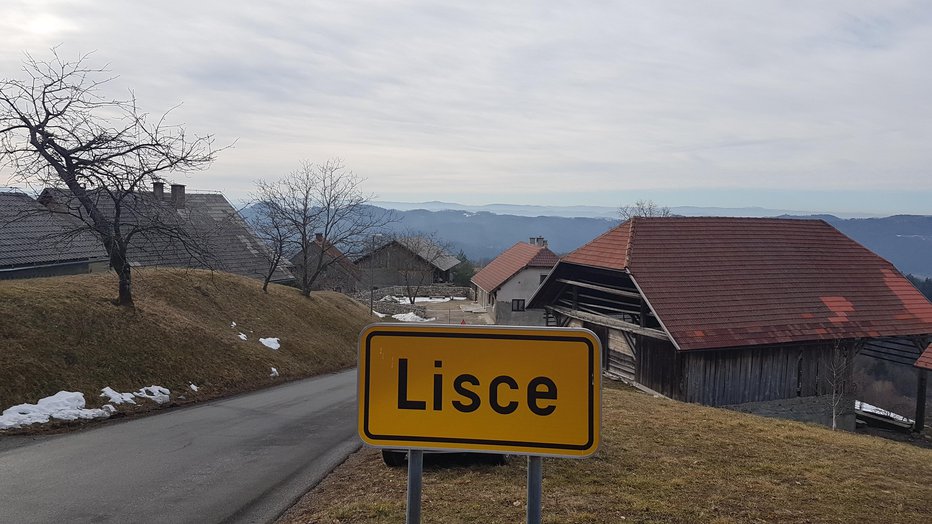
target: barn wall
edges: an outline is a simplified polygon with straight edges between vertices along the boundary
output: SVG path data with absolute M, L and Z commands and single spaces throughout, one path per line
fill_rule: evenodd
M 607 352 L 607 369 L 610 374 L 629 382 L 635 381 L 636 369 L 636 361 L 635 354 L 624 332 L 614 329 L 608 329 L 608 338 L 609 348 Z
M 826 360 L 830 358 L 832 349 L 830 345 L 784 345 L 704 351 L 683 352 L 684 400 L 714 406 L 719 406 L 811 396 L 827 392 L 827 387 L 824 381 Z M 820 378 L 820 366 L 823 372 Z
M 671 342 L 646 337 L 642 337 L 641 346 L 638 351 L 636 362 L 636 372 L 635 381 L 661 394 L 677 400 L 684 400 L 682 392 L 681 379 L 682 359 Z

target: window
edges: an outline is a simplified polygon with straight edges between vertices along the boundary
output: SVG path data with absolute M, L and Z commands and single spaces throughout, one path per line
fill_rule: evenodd
M 548 276 L 548 274 L 541 274 L 540 276 L 540 280 L 539 284 L 543 284 L 546 279 Z
M 512 311 L 525 311 L 525 300 L 523 299 L 513 299 L 512 302 Z

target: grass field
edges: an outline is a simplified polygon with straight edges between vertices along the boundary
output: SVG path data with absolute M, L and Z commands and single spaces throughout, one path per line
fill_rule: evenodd
M 116 291 L 116 279 L 111 273 L 0 282 L 0 411 L 14 404 L 34 401 L 61 390 L 84 392 L 89 406 L 101 406 L 100 389 L 107 386 L 124 392 L 155 384 L 169 388 L 175 401 L 202 400 L 266 386 L 284 380 L 315 375 L 354 366 L 356 358 L 355 345 L 359 329 L 372 320 L 367 308 L 341 294 L 326 292 L 312 293 L 310 298 L 301 297 L 297 289 L 272 285 L 267 295 L 261 291 L 261 282 L 228 274 L 193 270 L 145 269 L 134 273 L 136 309 L 116 307 L 110 302 Z M 273 351 L 259 343 L 259 337 L 279 337 L 282 348 Z M 278 369 L 280 377 L 269 377 L 272 366 Z M 198 393 L 187 389 L 190 382 L 198 385 Z M 140 409 L 152 408 L 151 402 L 140 402 Z M 247 336 L 246 342 L 239 338 L 240 332 Z
M 544 521 L 551 523 L 690 522 L 861 522 L 906 523 L 932 522 L 932 450 L 867 436 L 831 431 L 827 428 L 760 417 L 655 398 L 632 389 L 615 387 L 604 390 L 602 447 L 595 457 L 583 460 L 553 459 L 544 460 Z M 424 477 L 423 521 L 433 523 L 523 523 L 525 511 L 526 459 L 512 456 L 507 466 L 471 465 L 427 456 Z M 280 520 L 284 523 L 404 523 L 406 469 L 384 467 L 376 450 L 363 449 L 342 465 Z

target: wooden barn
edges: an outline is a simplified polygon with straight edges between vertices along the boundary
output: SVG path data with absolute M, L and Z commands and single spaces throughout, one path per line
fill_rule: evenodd
M 603 234 L 560 260 L 528 305 L 543 310 L 550 325 L 589 327 L 603 340 L 605 372 L 674 399 L 716 406 L 729 406 L 773 416 L 831 423 L 834 412 L 826 395 L 843 393 L 845 413 L 853 413 L 850 382 L 853 355 L 864 352 L 879 358 L 916 358 L 932 339 L 932 305 L 891 264 L 820 220 L 670 217 L 666 218 L 634 218 Z M 892 340 L 898 354 L 886 354 Z M 853 414 L 842 425 L 853 427 Z

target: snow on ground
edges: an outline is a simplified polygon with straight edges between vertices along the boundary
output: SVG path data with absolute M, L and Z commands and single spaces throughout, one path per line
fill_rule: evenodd
M 260 338 L 259 340 L 262 344 L 271 349 L 276 350 L 280 349 L 280 342 L 279 338 L 269 337 L 271 338 Z
M 114 390 L 108 386 L 102 389 L 101 390 L 101 397 L 107 397 L 111 403 L 119 405 L 125 403 L 135 404 L 133 393 L 121 393 Z
M 80 419 L 108 418 L 111 413 L 110 409 L 85 409 L 85 401 L 83 393 L 61 391 L 53 395 L 41 399 L 35 404 L 22 404 L 10 407 L 0 414 L 0 430 L 5 429 L 15 428 L 36 423 L 47 423 L 51 418 L 69 421 Z
M 453 300 L 456 301 L 464 301 L 468 299 L 465 297 L 453 297 Z
M 883 416 L 905 423 L 913 423 L 913 420 L 901 415 L 867 403 L 862 401 L 855 401 L 855 409 L 858 410 Z
M 279 372 L 278 371 L 275 367 L 271 367 L 271 370 L 270 377 L 277 377 L 279 376 Z
M 408 312 L 410 313 L 405 313 L 392 315 L 392 318 L 404 322 L 427 322 L 435 320 L 435 318 L 426 319 L 419 316 L 412 312 Z
M 238 324 L 234 321 L 232 321 L 230 326 L 231 328 L 235 328 L 237 325 Z
M 415 303 L 441 303 L 450 301 L 452 297 L 415 297 Z M 405 296 L 394 296 L 388 295 L 379 300 L 381 301 L 390 302 L 394 302 L 402 304 L 410 304 L 409 298 Z M 453 297 L 454 300 L 459 300 L 461 299 Z
M 380 318 L 382 318 L 386 316 L 386 314 L 378 312 L 373 310 L 373 314 Z
M 195 384 L 191 383 L 189 385 L 189 389 L 193 391 L 194 392 L 196 392 L 200 389 Z
M 170 391 L 162 386 L 153 385 L 152 386 L 144 387 L 133 394 L 140 398 L 145 398 L 156 402 L 159 404 L 163 404 L 170 401 Z
M 247 335 L 241 332 L 240 332 L 238 336 L 241 340 L 245 341 L 248 339 Z

